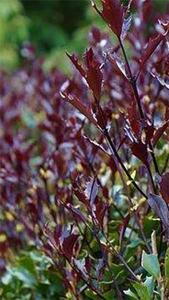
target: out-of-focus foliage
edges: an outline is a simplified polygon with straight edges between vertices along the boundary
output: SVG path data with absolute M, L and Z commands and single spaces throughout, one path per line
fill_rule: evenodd
M 8 300 L 6 299 L 15 300 L 29 300 L 33 299 L 40 300 L 51 300 L 60 299 L 60 296 L 64 295 L 64 291 L 62 282 L 51 260 L 39 251 L 39 252 L 31 249 L 27 249 L 27 251 L 20 252 L 19 256 L 15 256 L 11 262 L 7 267 L 6 271 L 3 275 L 0 280 L 0 296 L 2 300 Z
M 19 48 L 24 40 L 27 40 L 29 36 L 28 28 L 29 24 L 29 20 L 24 14 L 22 4 L 17 0 L 11 0 L 7 1 L 5 0 L 1 0 L 0 3 L 0 67 L 15 68 L 19 62 Z
M 97 26 L 103 30 L 108 32 L 108 28 L 105 27 L 105 23 L 95 14 L 94 10 L 90 7 L 86 9 L 85 22 L 83 22 L 83 26 L 78 27 L 73 33 L 72 31 L 71 39 L 68 40 L 66 44 L 61 47 L 51 49 L 51 50 L 46 56 L 44 67 L 47 69 L 49 69 L 55 66 L 59 67 L 60 68 L 65 72 L 67 72 L 68 68 L 68 64 L 67 59 L 63 60 L 63 53 L 68 52 L 72 52 L 75 50 L 76 53 L 82 54 L 87 46 L 88 36 L 90 29 L 92 25 Z
M 66 59 L 63 59 L 63 55 L 66 51 L 71 52 L 75 49 L 77 53 L 82 53 L 87 45 L 87 39 L 89 30 L 92 24 L 99 25 L 99 27 L 106 26 L 94 12 L 89 5 L 90 1 L 86 0 L 75 1 L 71 0 L 67 1 L 65 0 L 51 1 L 53 0 L 45 1 L 41 0 L 33 2 L 33 1 L 22 0 L 26 15 L 30 18 L 30 23 L 29 29 L 30 35 L 30 41 L 36 45 L 37 53 L 43 55 L 45 58 L 45 62 L 44 66 L 46 70 L 56 66 L 60 68 L 65 72 L 69 69 L 68 64 Z

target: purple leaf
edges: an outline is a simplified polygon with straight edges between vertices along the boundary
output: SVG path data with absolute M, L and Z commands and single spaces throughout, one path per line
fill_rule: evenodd
M 90 110 L 75 96 L 68 95 L 66 92 L 61 92 L 61 94 L 63 98 L 64 99 L 71 104 L 83 114 L 81 115 L 83 115 L 92 123 L 97 127 L 98 127 L 98 125 L 96 119 L 95 120 L 94 116 Z
M 150 38 L 147 45 L 145 50 L 144 50 L 142 55 L 140 59 L 140 69 L 142 69 L 150 57 L 159 45 L 164 38 L 164 35 L 160 34 L 159 33 L 156 37 L 152 38 Z
M 98 100 L 99 100 L 101 95 L 101 91 L 103 76 L 101 69 L 101 65 L 98 61 L 94 56 L 94 54 L 92 48 L 88 49 L 85 54 L 87 68 L 86 75 L 86 80 L 93 93 L 94 97 Z
M 85 193 L 86 196 L 90 202 L 91 206 L 92 206 L 95 200 L 98 193 L 98 186 L 97 181 L 96 179 L 92 179 L 91 177 L 90 182 L 89 180 L 86 184 Z
M 77 222 L 81 221 L 85 223 L 86 221 L 86 219 L 79 209 L 78 209 L 74 207 L 69 202 L 67 205 L 67 209 L 72 211 L 70 212 L 72 213 L 74 218 Z
M 160 187 L 160 192 L 163 198 L 168 205 L 169 203 L 169 172 L 166 173 L 161 176 Z
M 169 125 L 169 121 L 168 121 L 165 123 L 155 131 L 153 138 L 153 146 L 155 146 L 156 145 L 158 141 L 164 133 L 168 127 Z
M 138 142 L 134 142 L 131 146 L 132 153 L 146 165 L 147 165 L 148 161 L 148 153 L 146 144 L 145 144 L 140 141 Z
M 97 12 L 98 12 L 108 25 L 115 34 L 119 37 L 121 36 L 124 18 L 124 10 L 122 5 L 121 4 L 120 0 L 102 0 L 102 11 L 99 11 L 96 5 L 93 2 L 93 6 Z
M 120 232 L 119 243 L 121 245 L 122 242 L 125 234 L 125 232 L 129 223 L 131 215 L 130 217 L 130 213 L 128 213 L 127 216 L 125 216 L 124 220 L 123 218 L 123 223 L 121 224 L 119 230 L 120 228 Z
M 74 253 L 75 251 L 75 247 L 79 236 L 76 234 L 70 234 L 70 236 L 64 238 L 64 239 L 61 246 L 62 250 L 66 257 L 70 260 L 72 259 L 75 253 Z
M 167 238 L 169 238 L 169 212 L 168 207 L 166 203 L 163 199 L 163 198 L 157 195 L 151 194 L 149 194 L 148 201 L 149 204 L 152 209 L 160 219 L 163 225 L 165 232 L 166 230 Z
M 142 2 L 142 17 L 144 22 L 147 22 L 150 17 L 151 17 L 153 5 L 152 0 L 145 0 L 143 1 Z
M 79 62 L 78 59 L 75 54 L 71 55 L 67 53 L 67 55 L 72 62 L 75 67 L 80 73 L 82 77 L 85 77 L 85 71 Z
M 77 184 L 75 183 L 74 182 L 73 189 L 74 193 L 79 200 L 80 201 L 85 204 L 85 206 L 89 207 L 87 206 L 89 205 L 88 198 L 84 192 L 80 190 Z
M 108 205 L 104 203 L 104 202 L 97 198 L 96 197 L 96 201 L 94 207 L 95 205 L 95 215 L 98 222 L 102 229 L 103 229 L 104 219 L 107 209 L 108 209 Z

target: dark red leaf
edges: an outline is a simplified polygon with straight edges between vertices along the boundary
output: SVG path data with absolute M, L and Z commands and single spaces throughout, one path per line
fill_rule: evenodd
M 132 153 L 146 165 L 147 165 L 148 161 L 148 155 L 147 146 L 143 143 L 140 141 L 137 143 L 138 142 L 134 142 L 131 146 Z
M 135 136 L 135 137 L 140 138 L 141 136 L 142 130 L 142 126 L 141 122 L 139 118 L 139 115 L 137 110 L 136 103 L 132 101 L 131 105 L 129 106 L 127 110 L 128 116 L 128 117 L 130 124 L 132 130 Z
M 153 5 L 152 4 L 152 0 L 145 0 L 143 1 L 142 2 L 142 17 L 144 22 L 145 22 L 151 17 Z
M 150 206 L 152 209 L 160 219 L 163 225 L 165 232 L 166 230 L 167 240 L 169 237 L 169 212 L 168 207 L 166 203 L 163 199 L 163 198 L 157 195 L 151 194 L 150 194 L 148 198 L 148 202 Z
M 62 234 L 62 225 L 58 224 L 55 229 L 54 234 L 54 238 L 57 244 L 58 243 L 59 245 L 59 240 Z
M 65 238 L 64 239 L 61 247 L 63 252 L 70 261 L 72 259 L 74 255 L 75 245 L 77 242 L 79 236 L 76 234 L 71 234 L 71 235 Z
M 149 39 L 146 49 L 144 50 L 142 55 L 140 59 L 140 68 L 142 69 L 147 61 L 159 45 L 164 38 L 164 35 L 160 34 L 159 33 L 156 37 L 152 38 Z
M 88 199 L 83 191 L 81 191 L 76 183 L 74 183 L 73 188 L 74 193 L 79 200 L 81 202 L 85 204 L 85 206 L 88 206 L 89 205 L 88 200 Z
M 31 202 L 27 204 L 27 213 L 31 215 L 31 218 L 33 222 L 36 222 L 38 219 L 38 213 L 37 208 L 35 204 L 36 203 Z
M 169 108 L 167 107 L 166 106 L 165 119 L 167 122 L 169 119 Z
M 100 31 L 97 27 L 93 26 L 91 30 L 90 35 L 92 35 L 92 41 L 93 39 L 96 43 L 100 43 L 101 39 L 102 36 Z
M 86 75 L 85 71 L 79 62 L 77 56 L 75 54 L 71 55 L 67 53 L 67 55 L 70 59 L 76 68 L 80 73 L 82 77 L 85 77 L 85 73 Z
M 126 74 L 125 65 L 121 58 L 116 54 L 110 55 L 110 52 L 108 55 L 108 58 L 111 63 L 112 68 L 114 72 L 118 75 L 123 77 L 123 78 L 126 82 L 127 84 L 128 80 Z
M 74 207 L 69 202 L 67 205 L 68 210 L 71 210 L 71 212 L 74 218 L 77 222 L 81 221 L 85 223 L 86 221 L 86 219 L 79 209 L 78 209 Z
M 160 183 L 160 192 L 162 196 L 165 201 L 165 202 L 169 204 L 169 172 L 167 173 L 166 173 L 163 175 L 162 175 Z
M 101 16 L 112 30 L 119 38 L 120 36 L 122 31 L 124 16 L 124 10 L 122 5 L 121 4 L 120 0 L 102 0 L 102 11 L 100 12 L 95 4 L 93 2 L 93 6 L 95 9 Z
M 98 193 L 98 184 L 96 179 L 94 178 L 95 179 L 90 178 L 92 179 L 86 183 L 85 194 L 91 205 L 92 206 Z
M 148 123 L 144 129 L 146 134 L 146 144 L 148 144 L 151 140 L 153 137 L 154 131 L 155 129 L 153 125 L 150 125 Z
M 126 217 L 123 219 L 123 223 L 121 224 L 119 228 L 120 232 L 119 242 L 120 246 L 124 237 L 125 232 L 130 220 L 130 213 L 128 213 Z
M 101 71 L 101 65 L 98 61 L 94 56 L 94 54 L 92 48 L 88 49 L 90 50 L 87 50 L 85 55 L 87 68 L 86 74 L 86 78 L 87 82 L 93 93 L 94 97 L 98 100 L 100 99 L 103 76 L 103 75 Z
M 76 96 L 73 96 L 69 95 L 65 92 L 61 92 L 62 97 L 68 102 L 73 105 L 76 109 L 78 109 L 80 113 L 84 115 L 87 119 L 97 127 L 98 127 L 98 126 L 97 122 L 92 113 Z
M 85 54 L 86 64 L 86 70 L 82 68 L 82 67 L 78 61 L 77 57 L 74 55 L 70 56 L 72 55 L 67 54 L 76 68 L 80 73 L 86 80 L 89 86 L 93 93 L 94 97 L 98 100 L 100 99 L 101 91 L 103 76 L 101 69 L 101 64 L 96 58 L 94 55 L 92 48 L 88 49 Z
M 95 204 L 95 215 L 98 222 L 101 227 L 102 228 L 103 228 L 103 224 L 105 215 L 108 207 L 108 205 L 104 203 L 104 202 L 97 198 Z
M 154 63 L 153 64 L 151 73 L 153 77 L 157 79 L 159 82 L 161 86 L 165 86 L 168 90 L 169 88 L 169 55 L 164 54 L 163 56 L 159 56 L 161 57 Z
M 96 151 L 102 150 L 101 151 L 108 157 L 112 156 L 110 155 L 112 154 L 107 151 L 107 149 L 106 151 L 102 145 L 97 143 L 98 142 L 93 141 L 89 138 L 85 136 L 84 135 L 85 140 L 86 140 L 93 146 Z
M 168 127 L 169 125 L 169 121 L 168 121 L 165 123 L 155 131 L 153 138 L 153 146 L 155 146 L 156 145 L 158 141 L 164 133 Z

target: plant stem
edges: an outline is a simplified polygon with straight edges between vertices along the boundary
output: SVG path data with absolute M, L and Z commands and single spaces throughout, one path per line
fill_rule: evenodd
M 160 173 L 156 159 L 153 149 L 153 147 L 151 142 L 149 142 L 149 147 L 151 151 L 151 154 L 153 161 L 156 173 L 160 175 Z
M 100 299 L 106 300 L 105 299 L 105 298 L 92 284 L 86 279 L 84 277 L 81 271 L 72 263 L 65 257 L 67 261 L 75 272 L 78 274 L 81 279 L 85 282 L 89 289 L 91 289 L 96 295 L 100 297 Z
M 137 282 L 141 282 L 140 281 L 133 271 L 127 263 L 123 257 L 120 253 L 116 251 L 114 247 L 112 247 L 106 237 L 105 236 L 107 243 L 107 247 L 108 245 L 109 250 L 111 253 L 116 255 L 116 256 L 123 264 L 132 276 Z
M 119 36 L 119 43 L 122 50 L 125 61 L 127 68 L 128 76 L 129 74 L 128 80 L 133 90 L 137 104 L 140 117 L 141 120 L 143 120 L 145 119 L 143 111 L 141 104 L 140 98 L 138 92 L 136 81 L 136 77 L 135 79 L 132 73 L 128 59 L 121 39 Z M 160 174 L 157 162 L 154 154 L 153 149 L 151 142 L 149 142 L 149 147 L 151 151 L 151 153 L 150 151 L 152 157 L 155 169 L 155 171 L 159 174 Z M 150 175 L 151 171 L 150 167 L 149 166 L 148 171 Z M 154 191 L 156 188 L 154 182 L 153 183 L 153 187 L 155 187 Z M 153 182 L 153 178 L 151 173 L 151 179 Z
M 151 170 L 149 165 L 148 164 L 146 165 L 147 169 L 150 179 L 152 187 L 153 190 L 155 194 L 157 193 L 155 184 L 154 183 L 154 182 Z
M 149 253 L 151 253 L 151 249 L 148 243 L 145 235 L 141 225 L 140 222 L 139 218 L 138 217 L 136 212 L 135 215 L 135 219 L 140 230 L 140 232 L 142 236 L 144 242 L 146 246 Z
M 100 105 L 98 100 L 95 97 L 95 101 L 97 105 L 98 111 L 102 120 L 102 126 L 103 124 L 102 131 L 102 132 L 108 142 L 109 146 L 111 150 L 115 156 L 118 162 L 133 185 L 141 194 L 141 195 L 147 199 L 148 199 L 147 195 L 142 191 L 131 176 L 124 164 L 115 147 L 113 142 L 112 141 L 107 129 L 106 122 L 105 120 L 103 111 Z
M 128 74 L 129 75 L 128 79 L 131 85 L 135 96 L 139 111 L 140 117 L 142 119 L 144 119 L 144 115 L 140 100 L 140 98 L 138 94 L 137 86 L 136 85 L 136 81 L 134 77 L 133 76 L 129 63 L 124 47 L 122 41 L 120 37 L 119 39 L 119 43 L 123 53 L 124 58 L 126 63 Z
M 107 140 L 110 146 L 112 151 L 120 165 L 129 179 L 133 185 L 140 193 L 144 198 L 148 199 L 147 195 L 142 191 L 135 181 L 131 176 L 120 157 L 110 137 L 108 133 L 107 129 L 105 129 L 104 133 Z

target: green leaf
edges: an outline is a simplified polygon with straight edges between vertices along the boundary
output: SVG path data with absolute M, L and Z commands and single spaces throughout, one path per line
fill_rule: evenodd
M 116 300 L 117 298 L 117 297 L 114 292 L 114 290 L 110 289 L 112 290 L 110 290 L 107 292 L 103 294 L 103 295 L 105 299 L 106 300 Z M 98 300 L 98 297 L 97 298 Z
M 135 293 L 132 292 L 131 289 L 127 289 L 129 290 L 124 290 L 124 294 L 126 294 L 126 295 L 131 297 L 133 299 L 139 300 Z
M 43 254 L 39 252 L 33 251 L 35 252 L 31 252 L 30 255 L 31 259 L 35 262 L 33 263 L 39 264 L 41 269 L 43 270 L 47 270 L 53 263 L 51 259 L 52 258 L 50 258 Z
M 129 243 L 128 248 L 135 248 L 140 245 L 143 244 L 144 244 L 141 239 L 134 239 L 136 240 L 132 240 L 130 244 Z
M 157 256 L 152 254 L 148 254 L 144 251 L 143 250 L 141 264 L 144 269 L 156 279 L 158 279 L 160 275 L 160 265 L 158 259 L 158 257 Z
M 136 291 L 138 295 L 140 300 L 150 300 L 149 292 L 148 289 L 144 284 L 136 282 L 136 283 L 133 284 L 133 286 Z
M 154 228 L 158 227 L 158 226 L 160 222 L 159 218 L 155 217 L 151 214 L 152 215 L 145 216 L 144 221 L 144 227 L 143 227 L 146 237 L 148 238 L 151 234 L 154 229 Z
M 147 288 L 150 296 L 154 295 L 153 294 L 154 288 L 154 280 L 153 276 L 149 276 L 151 277 L 147 276 L 145 282 L 144 280 L 144 284 Z
M 110 267 L 111 267 L 111 271 L 113 272 L 109 273 L 111 272 L 105 272 L 104 282 L 105 281 L 111 281 L 112 279 L 112 275 L 115 280 L 118 280 L 119 284 L 123 283 L 126 279 L 127 275 L 127 273 L 122 264 L 119 263 L 118 265 L 114 263 L 112 263 Z
M 169 247 L 166 251 L 165 258 L 165 263 L 164 261 L 165 269 L 165 277 L 167 282 L 169 282 Z
M 10 269 L 10 273 L 15 277 L 24 283 L 28 286 L 33 287 L 37 282 L 35 277 L 27 270 L 22 267 L 17 267 L 19 268 L 15 267 L 17 268 L 12 268 Z
M 32 276 L 36 276 L 36 272 L 35 265 L 33 261 L 30 256 L 26 255 L 19 257 L 18 262 L 17 266 L 18 265 L 20 267 L 22 267 L 30 273 L 34 275 Z
M 2 277 L 1 280 L 4 285 L 6 285 L 10 284 L 10 283 L 12 280 L 12 274 L 11 273 L 7 271 Z
M 94 300 L 98 299 L 98 296 L 92 291 L 88 289 L 86 289 L 85 294 L 89 299 L 93 299 Z

